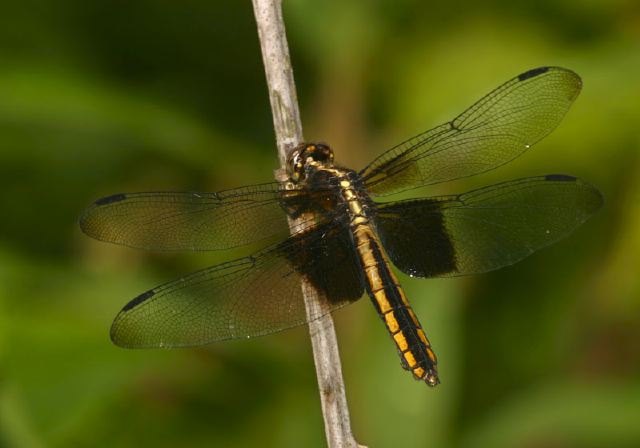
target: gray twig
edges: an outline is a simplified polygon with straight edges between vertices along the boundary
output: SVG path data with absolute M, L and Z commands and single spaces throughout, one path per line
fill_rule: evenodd
M 281 0 L 253 0 L 253 6 L 256 19 L 268 87 L 280 162 L 284 168 L 288 152 L 303 141 L 303 137 L 295 86 L 282 14 Z M 359 447 L 352 434 L 349 415 L 334 325 L 331 317 L 328 313 L 322 318 L 310 322 L 309 327 L 319 388 L 328 446 L 332 448 Z M 326 299 L 306 281 L 301 285 L 304 295 L 307 312 L 311 309 L 326 306 Z M 299 227 L 299 223 L 291 219 L 290 225 L 293 234 Z

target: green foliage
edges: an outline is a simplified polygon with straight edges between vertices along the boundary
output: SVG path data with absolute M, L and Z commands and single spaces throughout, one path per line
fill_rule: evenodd
M 172 256 L 142 253 L 89 240 L 78 229 L 77 216 L 94 198 L 123 191 L 166 190 L 215 190 L 269 180 L 277 165 L 266 89 L 250 2 L 63 1 L 14 2 L 4 6 L 0 21 L 0 437 L 0 446 L 16 447 L 325 446 L 309 343 L 304 328 L 265 338 L 175 351 L 127 351 L 112 346 L 107 335 L 111 319 L 130 298 L 153 286 L 218 260 L 218 255 Z M 366 299 L 336 315 L 355 435 L 368 446 L 499 447 L 630 447 L 640 445 L 637 417 L 640 406 L 640 275 L 640 141 L 638 131 L 640 95 L 639 10 L 632 0 L 576 2 L 568 0 L 423 3 L 416 0 L 360 2 L 291 0 L 284 5 L 307 139 L 331 142 L 340 162 L 359 168 L 388 146 L 454 116 L 474 100 L 513 75 L 538 65 L 562 65 L 577 71 L 584 79 L 584 91 L 560 127 L 530 153 L 502 169 L 424 193 L 454 193 L 503 180 L 537 174 L 568 173 L 589 180 L 604 192 L 606 208 L 569 238 L 510 268 L 475 278 L 428 281 L 401 278 L 440 358 L 442 385 L 431 391 L 401 369 L 389 338 Z

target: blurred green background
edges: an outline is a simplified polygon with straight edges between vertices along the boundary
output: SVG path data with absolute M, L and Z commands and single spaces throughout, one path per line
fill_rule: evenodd
M 306 327 L 255 340 L 223 343 L 200 349 L 129 351 L 112 346 L 107 333 L 113 317 L 129 299 L 156 285 L 217 261 L 218 255 L 156 255 L 96 242 L 80 234 L 76 216 L 97 197 L 124 191 L 175 190 L 211 191 L 270 180 L 277 165 L 271 117 L 250 1 L 202 1 L 26 0 L 3 3 L 0 33 L 0 445 L 10 447 L 302 447 L 322 447 L 325 441 Z M 439 355 L 442 385 L 430 390 L 401 369 L 392 343 L 367 298 L 335 315 L 355 436 L 370 447 L 640 447 L 640 18 L 640 3 L 634 0 L 451 1 L 379 0 L 366 2 L 285 0 L 285 13 L 306 138 L 331 142 L 341 163 L 358 168 L 391 145 L 450 118 L 497 85 L 523 71 L 541 65 L 561 65 L 577 71 L 584 79 L 584 91 L 560 127 L 527 155 L 494 172 L 423 192 L 458 192 L 503 180 L 546 173 L 569 173 L 589 180 L 604 192 L 606 207 L 568 238 L 514 266 L 473 278 L 423 281 L 400 277 Z

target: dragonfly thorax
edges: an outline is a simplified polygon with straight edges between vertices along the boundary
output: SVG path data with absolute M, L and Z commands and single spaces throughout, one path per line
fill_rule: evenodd
M 304 180 L 309 176 L 309 174 L 323 168 L 327 168 L 333 166 L 334 155 L 332 150 L 327 144 L 311 143 L 303 143 L 294 149 L 290 154 L 287 161 L 287 168 L 290 179 L 296 182 Z

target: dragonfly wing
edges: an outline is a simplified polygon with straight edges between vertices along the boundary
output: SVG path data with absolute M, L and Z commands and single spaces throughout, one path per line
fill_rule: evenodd
M 160 192 L 119 194 L 100 199 L 85 210 L 80 219 L 80 226 L 87 235 L 100 240 L 141 249 L 168 251 L 198 251 L 228 249 L 260 241 L 273 242 L 284 239 L 290 234 L 285 209 L 292 201 L 302 202 L 301 197 L 313 193 L 283 190 L 279 183 L 274 182 L 213 193 L 175 192 Z M 310 219 L 309 228 L 314 224 Z
M 418 135 L 382 154 L 360 173 L 372 195 L 384 195 L 422 186 L 470 176 L 494 169 L 516 158 L 549 133 L 557 126 L 579 93 L 582 84 L 579 76 L 572 71 L 558 67 L 541 67 L 524 73 L 508 81 L 481 99 L 453 120 Z
M 400 270 L 414 277 L 434 277 L 464 275 L 490 271 L 513 264 L 536 251 L 561 239 L 585 221 L 602 206 L 603 200 L 601 194 L 595 187 L 574 177 L 562 175 L 549 175 L 511 181 L 483 188 L 460 195 L 403 201 L 380 206 L 376 220 L 381 240 L 391 259 Z
M 111 330 L 111 339 L 118 345 L 131 348 L 191 346 L 201 345 L 223 340 L 264 335 L 303 324 L 360 298 L 365 288 L 353 249 L 348 243 L 349 237 L 347 229 L 335 224 L 325 224 L 311 230 L 300 232 L 282 243 L 264 250 L 258 254 L 207 268 L 148 291 L 129 302 L 116 317 Z M 306 310 L 301 287 L 303 280 L 309 282 L 325 294 L 327 300 L 320 306 L 315 305 Z

